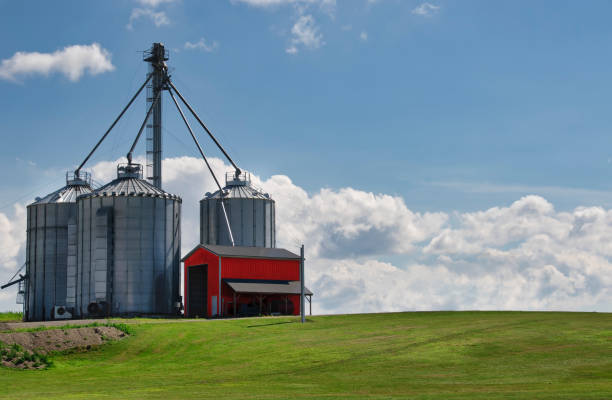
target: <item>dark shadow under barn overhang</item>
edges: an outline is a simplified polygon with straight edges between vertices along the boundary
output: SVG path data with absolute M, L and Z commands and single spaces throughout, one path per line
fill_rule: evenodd
M 240 279 L 223 279 L 223 282 L 233 291 L 233 316 L 244 316 L 254 312 L 247 310 L 237 310 L 237 305 L 241 296 L 248 296 L 257 301 L 258 307 L 257 314 L 261 315 L 265 312 L 271 315 L 292 314 L 289 308 L 289 296 L 301 295 L 300 281 L 272 280 Z M 263 303 L 265 299 L 282 299 L 284 302 L 284 308 L 276 309 L 278 311 L 273 311 L 273 302 L 266 303 L 268 310 L 265 310 Z M 304 287 L 304 295 L 310 306 L 310 314 L 312 314 L 312 307 L 311 302 L 313 293 L 308 289 Z

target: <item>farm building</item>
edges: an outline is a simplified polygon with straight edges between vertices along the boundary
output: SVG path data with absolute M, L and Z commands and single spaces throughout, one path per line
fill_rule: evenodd
M 276 208 L 274 199 L 252 184 L 250 173 L 240 169 L 173 83 L 166 64 L 168 53 L 163 44 L 156 43 L 142 55 L 149 68 L 146 79 L 125 107 L 76 169 L 68 173 L 66 186 L 28 205 L 26 259 L 22 266 L 1 290 L 18 284 L 18 302 L 23 305 L 25 321 L 146 315 L 179 316 L 184 308 L 186 316 L 219 317 L 259 315 L 301 315 L 304 321 L 304 298 L 310 302 L 312 293 L 303 287 L 303 245 L 300 256 L 276 247 Z M 200 202 L 200 244 L 184 258 L 184 296 L 180 296 L 181 198 L 165 191 L 162 186 L 162 92 L 170 96 L 218 189 L 213 193 L 208 192 Z M 117 178 L 101 186 L 82 169 L 146 86 L 147 113 L 126 155 L 127 163 L 117 165 Z M 224 188 L 217 178 L 180 104 L 179 99 L 235 169 L 227 174 Z M 133 154 L 146 127 L 146 165 L 133 163 Z
M 189 317 L 231 317 L 255 315 L 300 315 L 300 269 L 301 257 L 287 250 L 278 248 L 212 245 L 200 244 L 184 257 L 184 273 L 185 315 Z M 312 294 L 309 290 L 305 288 L 305 297 L 310 304 Z

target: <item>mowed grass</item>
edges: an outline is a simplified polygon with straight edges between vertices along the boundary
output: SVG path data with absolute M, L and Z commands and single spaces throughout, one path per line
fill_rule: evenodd
M 421 399 L 612 399 L 612 314 L 586 313 L 494 312 L 424 312 L 310 317 L 308 323 L 301 325 L 296 318 L 270 318 L 211 321 L 152 323 L 142 321 L 134 325 L 134 334 L 126 339 L 87 353 L 54 356 L 54 367 L 43 371 L 21 371 L 0 369 L 0 398 L 16 398 L 183 399 L 200 398 L 231 399 L 351 398 L 382 399 L 404 398 Z
M 0 312 L 0 322 L 21 322 L 22 320 L 22 313 L 16 312 Z

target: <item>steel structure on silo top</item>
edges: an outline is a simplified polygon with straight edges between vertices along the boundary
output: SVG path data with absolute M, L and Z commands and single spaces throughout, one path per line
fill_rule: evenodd
M 212 193 L 206 193 L 205 198 L 200 201 L 200 240 L 201 244 L 223 245 L 232 246 L 232 244 L 221 205 L 222 201 L 225 206 L 234 241 L 235 246 L 276 247 L 275 226 L 275 202 L 269 195 L 254 187 L 251 183 L 250 173 L 243 172 L 238 175 L 231 173 L 226 173 L 226 184 L 223 190 Z
M 76 227 L 77 221 L 76 200 L 79 195 L 91 193 L 91 179 L 88 173 L 82 172 L 77 176 L 72 173 L 66 173 L 66 186 L 42 198 L 37 198 L 35 202 L 27 206 L 26 285 L 24 304 L 24 321 L 37 321 L 54 319 L 54 307 L 59 306 L 67 306 L 67 297 L 74 293 L 76 266 Z
M 136 315 L 152 314 L 159 315 L 177 314 L 180 303 L 179 293 L 180 257 L 180 224 L 181 198 L 163 191 L 142 178 L 142 166 L 138 164 L 118 165 L 116 179 L 91 193 L 80 197 L 77 202 L 79 223 L 78 230 L 78 270 L 75 313 L 77 317 Z

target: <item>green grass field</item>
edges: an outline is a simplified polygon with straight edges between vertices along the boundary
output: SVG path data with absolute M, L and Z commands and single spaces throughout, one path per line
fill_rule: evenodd
M 428 312 L 311 317 L 306 325 L 299 324 L 295 318 L 271 318 L 210 321 L 157 323 L 137 321 L 133 336 L 87 353 L 56 355 L 52 368 L 42 371 L 24 371 L 0 369 L 0 397 L 14 399 L 38 398 L 167 399 L 213 398 L 220 399 L 360 398 L 377 399 L 407 398 L 416 399 L 612 399 L 612 314 L 583 313 L 471 312 Z
M 18 322 L 22 321 L 22 313 L 12 312 L 1 312 L 0 315 L 0 322 Z

